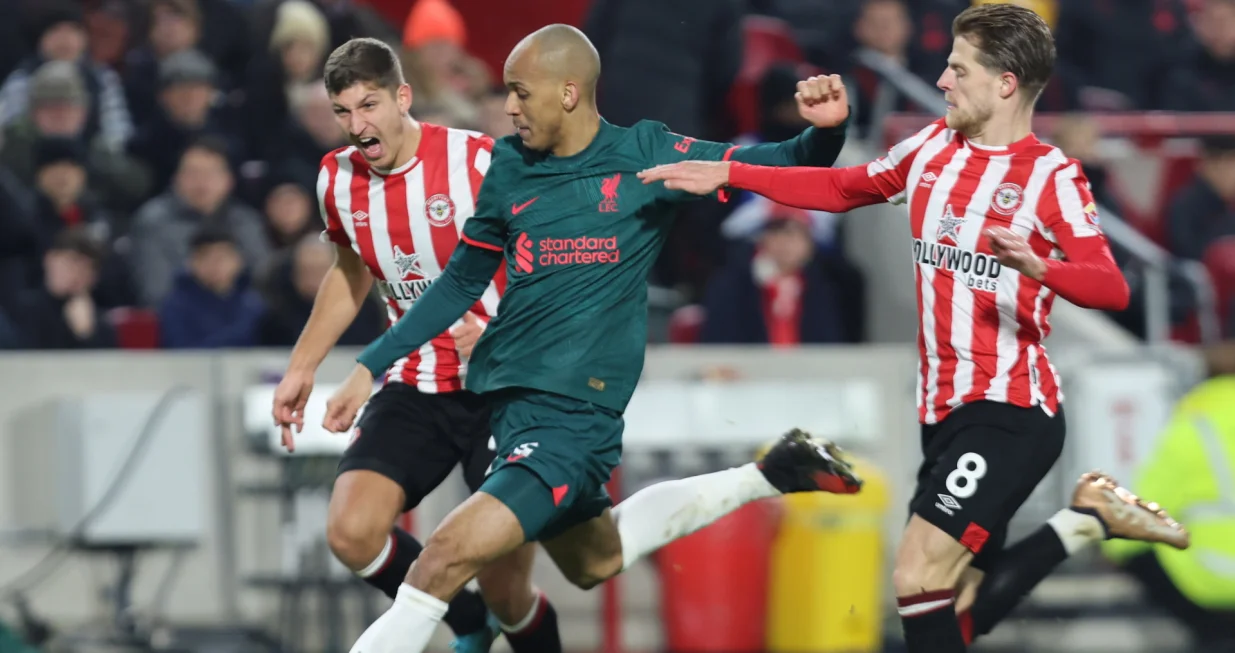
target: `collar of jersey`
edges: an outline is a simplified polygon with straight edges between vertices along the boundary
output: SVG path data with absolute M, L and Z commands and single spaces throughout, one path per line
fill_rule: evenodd
M 1021 152 L 1040 143 L 1034 134 L 1030 133 L 1029 135 L 1007 146 L 996 146 L 980 145 L 970 141 L 962 135 L 960 136 L 964 144 L 977 156 L 984 156 L 984 157 L 1014 154 Z
M 599 128 L 594 138 L 584 149 L 577 153 L 566 157 L 560 157 L 545 153 L 541 155 L 540 161 L 556 165 L 563 164 L 573 164 L 585 161 L 595 154 L 613 132 L 614 126 L 601 117 Z

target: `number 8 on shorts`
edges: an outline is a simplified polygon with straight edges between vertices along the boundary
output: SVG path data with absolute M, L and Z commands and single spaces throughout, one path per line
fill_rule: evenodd
M 959 457 L 956 468 L 950 472 L 946 479 L 946 488 L 951 495 L 958 499 L 964 499 L 973 496 L 977 490 L 979 480 L 985 476 L 987 469 L 986 460 L 979 454 L 972 452 L 968 452 Z

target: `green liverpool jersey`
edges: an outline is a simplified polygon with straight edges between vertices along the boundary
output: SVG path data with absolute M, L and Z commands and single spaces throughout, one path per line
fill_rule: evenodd
M 360 360 L 372 370 L 380 370 L 387 357 L 413 349 L 448 325 L 440 320 L 413 327 L 418 312 L 426 312 L 454 267 L 468 269 L 470 260 L 501 255 L 508 281 L 496 315 L 473 350 L 468 366 L 466 388 L 479 393 L 518 387 L 557 393 L 620 411 L 626 408 L 643 368 L 647 334 L 647 276 L 669 233 L 675 203 L 699 198 L 695 195 L 665 189 L 662 183 L 645 184 L 635 175 L 646 168 L 682 160 L 734 160 L 765 165 L 831 165 L 844 143 L 844 125 L 826 130 L 810 128 L 791 141 L 740 147 L 681 136 L 653 121 L 643 121 L 627 129 L 602 120 L 596 137 L 582 152 L 565 158 L 527 150 L 515 135 L 498 141 L 472 217 L 464 223 L 461 246 L 443 274 L 393 330 L 398 344 L 377 357 L 377 342 Z M 468 297 L 459 293 L 450 321 L 466 310 Z M 484 268 L 474 272 L 473 293 L 483 292 Z M 416 338 L 398 336 L 404 321 L 417 331 Z

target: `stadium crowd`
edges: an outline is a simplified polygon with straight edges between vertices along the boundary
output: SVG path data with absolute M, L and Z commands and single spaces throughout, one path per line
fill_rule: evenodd
M 469 51 L 469 24 L 450 0 L 414 0 L 402 24 L 390 19 L 389 2 L 352 0 L 27 0 L 0 5 L 0 348 L 59 349 L 141 346 L 133 324 L 146 324 L 145 338 L 163 349 L 292 345 L 308 317 L 317 285 L 332 262 L 332 248 L 322 240 L 315 187 L 320 157 L 345 143 L 321 80 L 323 60 L 333 48 L 354 36 L 375 36 L 401 49 L 417 119 L 501 136 L 511 133 L 499 72 Z M 949 24 L 970 0 L 846 0 L 822 4 L 795 0 L 593 0 L 582 23 L 605 60 L 599 103 L 606 118 L 619 125 L 649 117 L 701 138 L 742 142 L 785 139 L 803 128 L 792 101 L 796 81 L 813 70 L 843 73 L 850 84 L 855 136 L 877 135 L 876 109 L 920 110 L 853 58 L 859 47 L 879 52 L 933 85 L 950 51 Z M 743 197 L 726 204 L 703 201 L 684 210 L 650 281 L 701 307 L 700 342 L 795 344 L 862 341 L 865 333 L 862 271 L 845 257 L 841 217 L 780 207 L 760 198 Z M 1024 0 L 1053 25 L 1061 54 L 1058 74 L 1041 99 L 1042 111 L 1235 111 L 1235 0 Z M 1235 137 L 1206 137 L 1197 173 L 1170 199 L 1159 240 L 1175 256 L 1235 268 Z M 1108 189 L 1094 122 L 1079 117 L 1051 137 L 1084 163 L 1099 201 L 1119 211 L 1121 197 Z M 742 20 L 753 14 L 783 19 L 805 61 L 750 62 Z M 375 300 L 342 340 L 346 345 L 366 344 L 384 328 L 381 305 Z M 1235 289 L 1220 286 L 1232 314 L 1226 328 L 1235 328 Z M 1176 322 L 1185 322 L 1192 302 L 1181 297 Z

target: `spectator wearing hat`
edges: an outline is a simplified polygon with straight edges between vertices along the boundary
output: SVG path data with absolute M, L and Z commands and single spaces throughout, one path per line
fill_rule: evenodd
M 59 233 L 43 257 L 43 284 L 24 293 L 13 316 L 18 322 L 26 347 L 34 349 L 65 349 L 106 348 L 115 346 L 114 334 L 104 319 L 92 295 L 98 282 L 102 252 L 94 237 L 81 228 L 70 228 Z
M 169 55 L 159 66 L 159 109 L 139 131 L 130 148 L 133 155 L 145 161 L 154 173 L 153 186 L 156 194 L 166 190 L 179 163 L 182 154 L 189 143 L 203 136 L 211 136 L 224 144 L 230 161 L 241 161 L 244 155 L 244 149 L 238 138 L 232 135 L 230 114 L 227 106 L 223 104 L 217 86 L 217 69 L 206 56 L 194 49 Z
M 278 137 L 291 118 L 289 91 L 297 86 L 309 83 L 320 83 L 324 61 L 330 51 L 330 39 L 329 28 L 325 17 L 315 4 L 306 0 L 286 0 L 278 6 L 274 27 L 269 40 L 267 53 L 254 58 L 247 76 L 248 81 L 245 93 L 246 125 L 249 142 L 260 148 L 258 152 L 267 151 L 273 139 Z
M 37 22 L 33 30 L 37 50 L 35 54 L 25 59 L 6 79 L 0 89 L 0 126 L 7 126 L 28 112 L 30 104 L 30 85 L 33 74 L 46 62 L 59 61 L 74 64 L 80 72 L 88 98 L 85 134 L 89 139 L 98 134 L 111 151 L 122 151 L 132 136 L 134 130 L 120 77 L 110 69 L 90 62 L 87 50 L 87 35 L 81 6 L 70 0 L 40 0 L 36 14 Z
M 101 135 L 90 136 L 85 130 L 91 101 L 78 65 L 64 61 L 50 61 L 41 65 L 30 78 L 28 112 L 6 127 L 0 151 L 0 162 L 28 187 L 34 185 L 36 166 L 36 144 L 45 139 L 66 139 L 76 142 L 84 152 L 84 159 L 91 172 L 90 188 L 101 204 L 118 213 L 125 214 L 145 200 L 150 189 L 150 173 L 141 162 L 123 152 L 111 149 Z
M 330 37 L 329 49 L 333 50 L 352 38 L 367 37 L 377 38 L 394 47 L 399 46 L 399 33 L 385 18 L 366 3 L 353 0 L 313 0 L 326 19 Z M 276 22 L 279 9 L 286 0 L 249 0 L 253 5 L 250 11 L 253 43 L 268 43 Z
M 227 157 L 226 146 L 216 138 L 205 136 L 188 147 L 175 167 L 174 182 L 169 190 L 145 204 L 136 214 L 130 236 L 130 260 L 140 302 L 147 306 L 158 306 L 170 290 L 176 273 L 188 258 L 193 235 L 205 227 L 212 227 L 228 233 L 241 254 L 248 270 L 264 269 L 270 252 L 269 242 L 261 214 L 233 198 L 234 179 Z
M 708 285 L 704 299 L 705 318 L 699 341 L 711 344 L 769 344 L 782 348 L 805 344 L 862 342 L 864 335 L 864 283 L 860 272 L 845 260 L 818 247 L 812 233 L 814 226 L 810 214 L 800 209 L 775 205 L 758 233 L 754 246 L 739 241 L 727 265 L 718 272 Z
M 236 242 L 226 229 L 208 225 L 193 235 L 190 242 L 187 266 L 177 273 L 174 286 L 159 307 L 160 331 L 163 346 L 172 349 L 195 349 L 256 346 L 258 326 L 265 310 L 259 295 L 251 286 L 250 275 Z

